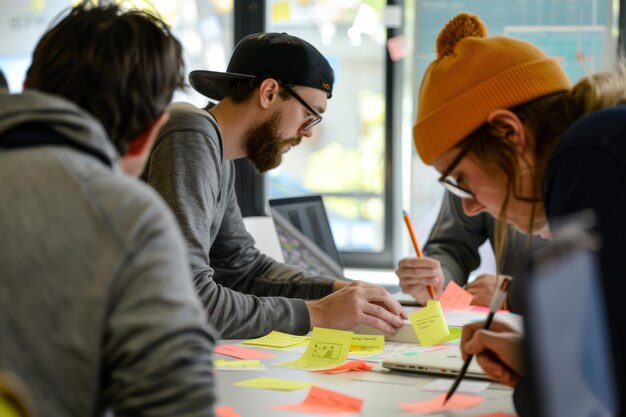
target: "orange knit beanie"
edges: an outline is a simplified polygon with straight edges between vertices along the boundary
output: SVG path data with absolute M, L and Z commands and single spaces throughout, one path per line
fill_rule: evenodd
M 459 14 L 444 27 L 436 41 L 437 59 L 428 66 L 422 81 L 419 94 L 417 121 L 413 133 L 418 153 L 426 164 L 430 164 L 461 141 L 473 131 L 485 123 L 489 114 L 495 109 L 508 109 L 548 94 L 568 90 L 572 84 L 556 59 L 550 58 L 541 50 L 528 42 L 501 36 L 487 38 L 487 30 L 482 21 L 475 15 Z

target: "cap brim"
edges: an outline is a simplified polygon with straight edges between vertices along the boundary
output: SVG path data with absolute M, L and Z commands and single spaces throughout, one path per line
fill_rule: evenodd
M 190 72 L 189 77 L 189 81 L 192 87 L 197 91 L 207 97 L 218 101 L 223 99 L 229 91 L 231 83 L 236 80 L 247 79 L 253 79 L 258 78 L 251 75 L 223 72 L 219 72 L 200 70 Z

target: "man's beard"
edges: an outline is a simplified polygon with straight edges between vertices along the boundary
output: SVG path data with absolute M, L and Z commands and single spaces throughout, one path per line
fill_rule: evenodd
M 283 140 L 278 135 L 278 127 L 282 116 L 277 112 L 266 121 L 251 129 L 247 132 L 244 146 L 248 158 L 258 172 L 263 173 L 280 165 L 283 153 L 282 149 L 288 142 L 295 146 L 301 141 L 300 137 Z

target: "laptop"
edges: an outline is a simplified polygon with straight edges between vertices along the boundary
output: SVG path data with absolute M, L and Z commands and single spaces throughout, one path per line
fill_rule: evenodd
M 387 359 L 382 361 L 382 367 L 397 371 L 436 375 L 454 377 L 459 373 L 464 363 L 460 350 L 457 346 L 446 349 L 423 353 L 413 356 L 403 356 Z M 474 358 L 470 364 L 466 374 L 467 378 L 490 380 Z
M 322 275 L 344 277 L 343 264 L 333 236 L 321 195 L 306 196 L 272 199 L 268 201 L 270 208 L 270 214 L 274 221 L 282 248 L 286 264 L 297 266 L 306 271 Z
M 538 254 L 526 283 L 526 294 L 525 337 L 529 386 L 534 388 L 531 404 L 532 414 L 539 417 L 576 417 L 581 416 L 608 417 L 617 415 L 617 398 L 601 280 L 593 238 L 586 232 L 570 228 L 559 236 L 555 234 L 553 244 Z

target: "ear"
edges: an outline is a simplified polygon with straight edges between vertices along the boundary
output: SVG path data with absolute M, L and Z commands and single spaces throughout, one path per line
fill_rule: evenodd
M 150 151 L 159 131 L 169 118 L 168 113 L 163 113 L 154 120 L 147 128 L 128 143 L 127 150 L 121 157 L 121 167 L 126 173 L 132 176 L 139 177 L 142 172 L 149 155 Z
M 147 128 L 128 143 L 127 150 L 124 156 L 135 157 L 139 157 L 149 152 L 154 141 L 160 129 L 167 121 L 169 117 L 168 113 L 163 113 L 154 120 Z
M 259 95 L 259 105 L 264 109 L 268 109 L 272 104 L 278 100 L 280 90 L 280 86 L 276 80 L 271 78 L 266 78 L 260 85 L 258 89 Z
M 488 124 L 497 125 L 506 131 L 507 135 L 513 142 L 520 153 L 524 153 L 528 144 L 524 125 L 517 115 L 509 110 L 502 109 L 498 109 L 493 111 L 488 115 L 487 120 Z

